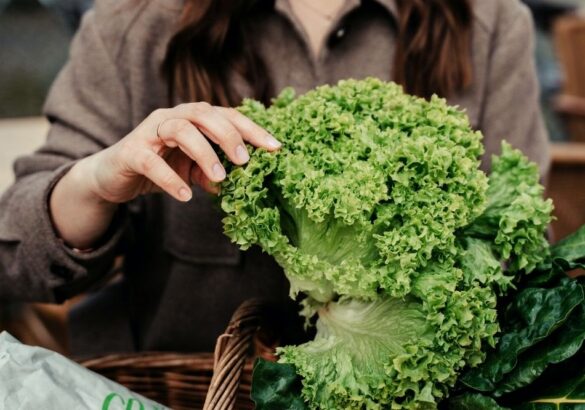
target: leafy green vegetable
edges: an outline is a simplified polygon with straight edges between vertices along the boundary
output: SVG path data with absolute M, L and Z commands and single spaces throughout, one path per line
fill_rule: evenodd
M 294 364 L 302 370 L 305 381 L 304 395 L 324 408 L 351 408 L 365 402 L 367 406 L 376 404 L 386 388 L 387 375 L 385 367 L 389 365 L 388 358 L 393 357 L 399 358 L 408 354 L 405 348 L 411 340 L 419 340 L 421 345 L 431 345 L 433 337 L 418 302 L 409 299 L 403 300 L 387 298 L 369 302 L 360 302 L 352 299 L 329 303 L 319 311 L 319 319 L 317 323 L 317 335 L 313 341 L 299 347 L 291 346 L 283 348 L 280 352 L 283 360 Z M 420 379 L 426 378 L 425 371 L 418 367 L 406 371 L 419 373 L 416 377 Z M 428 401 L 433 402 L 429 386 Z M 332 375 L 325 379 L 323 375 Z M 354 398 L 354 394 L 361 394 Z
M 515 391 L 522 387 L 527 386 L 539 376 L 549 365 L 559 363 L 572 357 L 580 350 L 585 340 L 585 303 L 581 303 L 574 310 L 560 328 L 553 332 L 550 337 L 544 342 L 536 344 L 533 349 L 528 350 L 519 361 L 517 366 L 508 374 L 504 378 L 494 390 L 492 394 L 496 397 L 502 396 L 503 394 Z
M 253 380 L 251 396 L 256 405 L 256 410 L 306 410 L 307 408 L 300 395 L 301 387 L 299 377 L 296 373 L 294 366 L 290 365 L 271 362 L 263 359 L 257 359 L 254 365 L 253 372 Z
M 535 275 L 531 275 L 530 279 L 525 284 L 532 286 L 540 286 L 548 284 L 556 278 L 571 270 L 579 268 L 585 268 L 585 225 L 572 234 L 550 247 L 550 256 L 540 264 Z
M 448 403 L 447 410 L 510 410 L 500 406 L 493 398 L 477 393 L 464 393 L 464 394 L 451 398 Z
M 490 284 L 497 284 L 502 293 L 512 287 L 513 276 L 507 276 L 503 274 L 502 265 L 495 255 L 490 242 L 470 237 L 464 238 L 465 244 L 465 250 L 460 259 L 466 282 L 470 285 L 475 282 L 479 283 L 483 285 Z
M 478 168 L 482 147 L 479 133 L 472 131 L 464 113 L 446 105 L 444 100 L 433 98 L 430 102 L 404 94 L 399 86 L 370 79 L 362 81 L 341 81 L 337 87 L 322 86 L 296 99 L 291 99 L 290 91 L 283 93 L 268 110 L 255 101 L 246 100 L 240 110 L 283 141 L 283 148 L 275 155 L 256 149 L 247 167 L 230 167 L 228 179 L 222 186 L 222 207 L 227 215 L 224 221 L 225 232 L 243 248 L 258 244 L 284 267 L 294 292 L 303 291 L 315 299 L 327 302 L 336 294 L 369 299 L 377 298 L 380 291 L 390 296 L 401 297 L 409 293 L 414 273 L 426 266 L 436 252 L 448 258 L 458 252 L 455 232 L 468 224 L 483 211 L 487 178 Z
M 493 242 L 494 249 L 502 259 L 510 260 L 508 270 L 513 271 L 522 270 L 531 271 L 540 263 L 547 254 L 549 247 L 543 234 L 551 220 L 552 207 L 552 200 L 543 201 L 542 197 L 544 189 L 538 182 L 539 176 L 537 165 L 531 162 L 518 150 L 513 150 L 509 144 L 503 143 L 502 156 L 493 158 L 492 167 L 487 194 L 487 207 L 484 213 L 467 228 L 467 234 L 472 236 L 477 235 Z
M 501 321 L 503 334 L 496 349 L 488 354 L 487 360 L 479 367 L 468 371 L 460 380 L 465 388 L 458 387 L 457 398 L 480 397 L 491 399 L 490 403 L 509 407 L 514 410 L 585 409 L 585 329 L 585 286 L 583 278 L 570 278 L 551 262 L 548 273 L 540 265 L 538 275 L 548 278 L 536 288 L 532 277 L 527 277 L 516 285 L 522 290 L 510 297 Z M 561 249 L 577 242 L 570 238 L 550 253 L 553 255 Z M 585 250 L 573 249 L 572 254 L 564 253 L 563 258 L 571 259 Z M 449 408 L 457 409 L 458 403 L 456 398 L 450 398 L 447 403 Z M 571 266 L 565 259 L 558 258 L 567 262 L 563 266 Z M 477 390 L 483 391 L 479 397 Z M 477 409 L 485 408 L 478 404 Z
M 449 409 L 465 408 L 459 402 L 470 403 L 470 408 L 489 409 L 491 405 L 507 404 L 516 410 L 585 409 L 585 385 L 582 381 L 585 374 L 585 286 L 582 278 L 569 279 L 564 272 L 583 266 L 585 259 L 585 226 L 570 236 L 550 247 L 550 256 L 538 266 L 534 273 L 520 281 L 517 285 L 521 290 L 512 297 L 501 320 L 503 334 L 496 350 L 488 354 L 487 360 L 478 368 L 470 370 L 460 379 L 468 391 L 448 400 Z M 483 391 L 484 395 L 478 395 L 474 390 Z M 483 402 L 489 399 L 489 404 Z
M 283 141 L 283 148 L 275 155 L 256 148 L 245 168 L 226 163 L 228 176 L 222 185 L 221 200 L 225 233 L 244 249 L 257 244 L 283 267 L 291 285 L 291 296 L 304 295 L 304 314 L 308 317 L 318 314 L 316 339 L 301 346 L 288 346 L 280 350 L 280 362 L 291 364 L 302 379 L 302 396 L 310 409 L 406 409 L 435 408 L 465 366 L 476 366 L 484 360 L 486 346 L 494 346 L 498 329 L 496 298 L 512 288 L 515 272 L 531 270 L 547 258 L 544 235 L 553 205 L 543 199 L 537 168 L 518 151 L 504 143 L 501 156 L 493 158 L 494 172 L 488 179 L 479 169 L 479 157 L 483 151 L 480 133 L 472 130 L 465 114 L 435 96 L 429 101 L 404 94 L 399 86 L 373 79 L 341 81 L 337 86 L 323 86 L 295 99 L 293 91 L 285 90 L 269 108 L 247 99 L 239 110 Z M 507 263 L 510 273 L 501 268 Z
M 572 234 L 566 237 L 551 247 L 551 259 L 562 259 L 573 264 L 580 261 L 585 261 L 585 224 Z
M 583 371 L 583 365 L 581 362 L 581 370 L 576 375 L 561 382 L 557 381 L 550 384 L 548 391 L 540 394 L 535 398 L 524 404 L 514 407 L 514 410 L 585 410 L 585 371 Z
M 515 368 L 520 354 L 547 337 L 556 329 L 565 322 L 573 310 L 583 304 L 584 296 L 583 288 L 577 281 L 567 278 L 562 281 L 561 285 L 553 289 L 528 288 L 519 293 L 514 300 L 508 307 L 505 314 L 507 325 L 495 351 L 486 360 L 483 365 L 466 373 L 461 379 L 462 383 L 474 389 L 481 391 L 493 391 L 504 376 Z M 512 375 L 509 383 L 520 383 L 519 379 L 530 377 L 526 372 L 535 371 L 535 377 L 544 369 L 536 370 L 546 365 L 546 359 L 542 357 L 534 357 L 531 361 L 518 370 L 521 374 Z M 574 332 L 582 335 L 582 331 L 578 328 Z M 534 363 L 545 360 L 538 366 Z M 554 356 L 549 359 L 554 361 Z M 502 388 L 502 392 L 508 389 Z
M 563 271 L 579 268 L 585 268 L 585 225 L 574 233 L 560 241 L 551 247 L 551 257 L 552 263 L 557 265 Z

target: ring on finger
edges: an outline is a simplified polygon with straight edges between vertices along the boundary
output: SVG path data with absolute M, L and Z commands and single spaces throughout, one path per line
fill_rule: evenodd
M 162 126 L 169 118 L 165 118 L 167 119 L 164 119 L 160 122 L 159 123 L 156 130 L 156 134 L 159 140 L 160 138 L 161 142 L 163 139 L 161 135 L 160 134 L 160 130 Z

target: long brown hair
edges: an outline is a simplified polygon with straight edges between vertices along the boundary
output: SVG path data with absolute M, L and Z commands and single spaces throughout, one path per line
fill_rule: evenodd
M 399 12 L 398 31 L 398 38 L 394 64 L 394 80 L 403 85 L 408 92 L 427 98 L 434 93 L 444 96 L 448 96 L 469 86 L 472 80 L 471 44 L 472 11 L 468 0 L 396 0 Z
M 162 69 L 168 84 L 170 101 L 176 97 L 190 101 L 206 101 L 212 104 L 227 106 L 239 104 L 241 97 L 230 87 L 229 74 L 232 69 L 238 72 L 253 88 L 254 98 L 266 102 L 271 95 L 262 60 L 253 47 L 247 47 L 249 17 L 262 6 L 270 5 L 271 1 L 253 0 L 185 0 L 179 28 L 170 41 Z M 397 43 L 393 69 L 395 81 L 403 85 L 407 92 L 425 97 L 436 93 L 442 96 L 448 96 L 467 87 L 472 82 L 471 45 L 472 14 L 470 0 L 395 0 L 399 11 Z

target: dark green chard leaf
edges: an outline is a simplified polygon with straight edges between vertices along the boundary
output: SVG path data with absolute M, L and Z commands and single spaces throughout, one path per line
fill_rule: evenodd
M 570 235 L 551 247 L 551 259 L 553 263 L 563 261 L 565 262 L 569 269 L 581 268 L 585 267 L 585 225 L 584 225 L 574 233 Z
M 550 257 L 537 268 L 539 272 L 532 275 L 528 281 L 528 285 L 543 285 L 550 282 L 551 279 L 559 275 L 563 275 L 568 271 L 579 268 L 585 268 L 585 225 L 575 232 L 557 243 L 550 248 Z
M 295 370 L 294 366 L 287 364 L 282 364 L 261 359 L 257 359 L 254 365 L 251 396 L 256 405 L 256 410 L 306 410 L 307 408 L 301 397 L 301 381 Z
M 508 410 L 508 408 L 500 406 L 493 398 L 477 393 L 466 393 L 449 399 L 446 409 L 449 410 Z
M 461 379 L 462 383 L 467 386 L 480 391 L 493 391 L 504 376 L 515 368 L 520 354 L 547 337 L 564 322 L 575 308 L 583 303 L 585 297 L 582 286 L 575 280 L 564 278 L 556 288 L 550 289 L 528 288 L 520 292 L 506 310 L 504 321 L 507 325 L 503 330 L 503 334 L 495 351 L 489 354 L 483 365 L 467 372 Z
M 585 371 L 583 371 L 583 362 L 581 365 L 577 364 L 577 370 L 575 374 L 560 383 L 550 383 L 550 388 L 528 402 L 513 408 L 515 410 L 585 410 Z M 579 359 L 583 360 L 583 356 Z
M 585 339 L 585 303 L 581 303 L 571 314 L 563 326 L 554 332 L 551 336 L 522 355 L 516 368 L 502 380 L 492 394 L 496 397 L 501 396 L 506 393 L 515 391 L 529 384 L 537 378 L 549 365 L 559 363 L 570 358 L 579 351 Z
M 565 272 L 561 267 L 556 264 L 552 267 L 550 260 L 547 260 L 545 264 L 540 266 L 537 270 L 533 272 L 523 280 L 522 287 L 532 287 L 555 286 L 558 282 L 558 281 L 567 276 Z

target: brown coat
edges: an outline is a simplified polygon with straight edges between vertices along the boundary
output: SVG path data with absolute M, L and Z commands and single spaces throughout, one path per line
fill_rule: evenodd
M 107 147 L 122 138 L 153 110 L 166 105 L 165 85 L 160 76 L 160 65 L 179 16 L 183 0 L 98 0 L 95 9 L 87 14 L 72 45 L 70 60 L 58 77 L 48 97 L 45 111 L 52 124 L 46 143 L 39 151 L 15 162 L 16 182 L 3 196 L 0 203 L 0 300 L 63 301 L 101 278 L 111 266 L 115 254 L 125 254 L 125 281 L 114 297 L 103 291 L 81 306 L 73 316 L 74 347 L 79 353 L 126 348 L 173 350 L 209 350 L 237 304 L 250 296 L 263 296 L 285 301 L 288 288 L 280 267 L 257 249 L 242 253 L 223 236 L 219 214 L 211 198 L 198 190 L 193 201 L 183 204 L 161 195 L 142 197 L 122 209 L 105 244 L 90 253 L 80 255 L 69 250 L 56 238 L 48 212 L 47 199 L 52 187 L 75 160 Z M 533 62 L 533 29 L 529 12 L 518 0 L 474 0 L 473 50 L 474 86 L 449 101 L 466 109 L 473 125 L 485 134 L 486 158 L 499 151 L 500 139 L 505 138 L 539 164 L 545 172 L 548 168 L 547 138 L 539 112 L 537 84 Z M 263 57 L 274 92 L 291 85 L 300 93 L 322 83 L 334 83 L 343 78 L 374 76 L 390 81 L 395 39 L 395 0 L 348 0 L 343 18 L 334 26 L 328 45 L 316 60 L 308 50 L 305 33 L 292 14 L 287 0 L 276 0 L 274 11 L 258 16 L 252 39 Z M 242 93 L 249 94 L 247 85 L 234 76 L 233 80 Z M 482 167 L 490 168 L 488 159 Z

